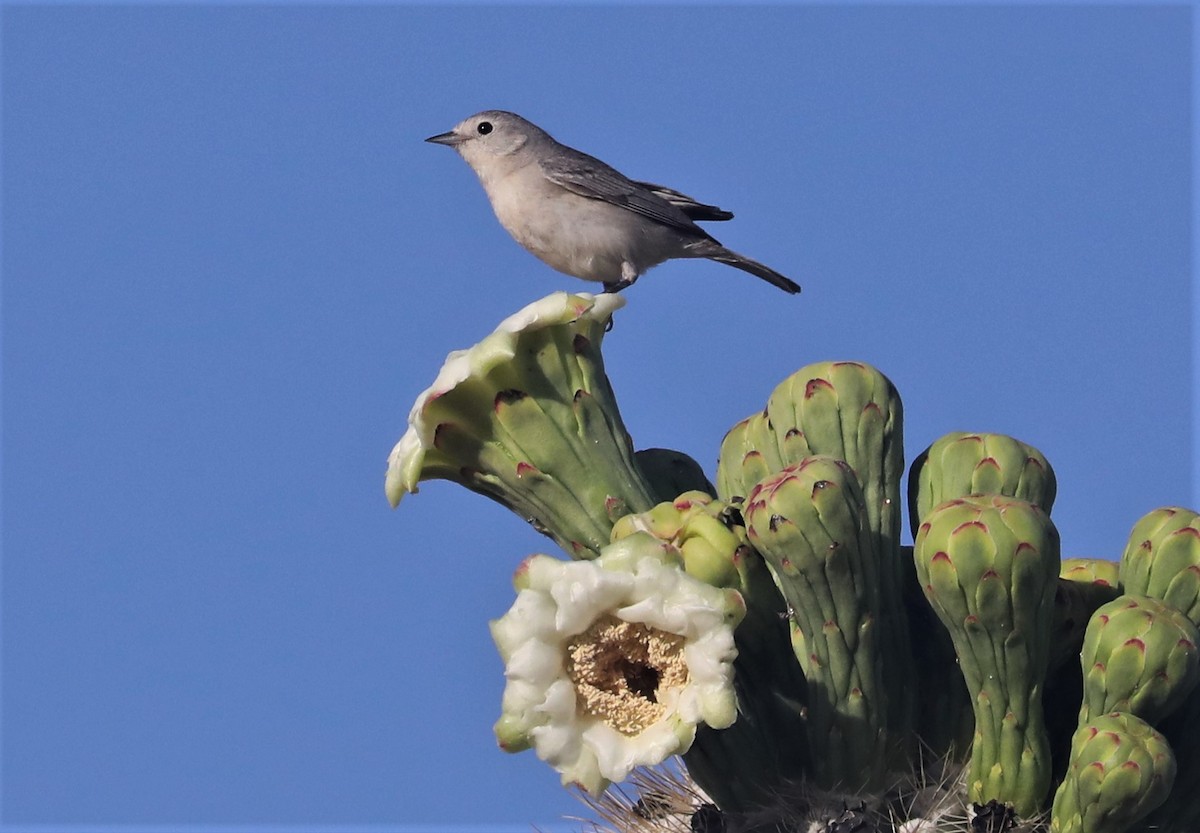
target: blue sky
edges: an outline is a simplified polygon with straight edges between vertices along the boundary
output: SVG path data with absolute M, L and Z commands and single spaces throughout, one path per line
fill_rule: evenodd
M 485 625 L 511 604 L 510 573 L 525 555 L 554 547 L 505 511 L 451 484 L 430 483 L 393 513 L 383 497 L 384 459 L 447 351 L 473 344 L 510 312 L 554 290 L 596 288 L 554 272 L 521 250 L 496 223 L 472 172 L 449 150 L 421 142 L 481 108 L 510 108 L 634 177 L 663 183 L 735 211 L 738 219 L 712 229 L 723 242 L 795 278 L 805 293 L 792 298 L 745 274 L 710 262 L 671 262 L 641 278 L 604 345 L 609 373 L 637 445 L 682 448 L 713 472 L 720 437 L 797 367 L 827 358 L 869 361 L 891 377 L 905 400 L 908 459 L 951 429 L 1007 432 L 1040 448 L 1057 468 L 1063 554 L 1116 557 L 1134 520 L 1160 504 L 1196 504 L 1190 92 L 1191 10 L 1188 6 L 518 7 L 494 6 L 20 6 L 2 9 L 3 596 L 0 818 L 5 830 L 226 824 L 273 830 L 369 825 L 372 831 L 544 824 L 583 810 L 536 758 L 497 752 L 491 733 L 504 680 Z

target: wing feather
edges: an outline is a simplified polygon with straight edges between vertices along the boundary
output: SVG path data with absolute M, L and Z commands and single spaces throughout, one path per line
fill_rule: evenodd
M 626 209 L 683 232 L 706 238 L 708 234 L 694 222 L 692 211 L 711 208 L 672 190 L 631 180 L 601 161 L 581 152 L 560 146 L 560 152 L 539 160 L 543 174 L 551 181 L 572 192 L 586 198 L 600 200 Z

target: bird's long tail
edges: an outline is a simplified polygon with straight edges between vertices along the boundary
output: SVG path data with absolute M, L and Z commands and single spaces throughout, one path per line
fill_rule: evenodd
M 793 281 L 772 269 L 754 260 L 732 251 L 720 245 L 702 247 L 697 250 L 697 254 L 708 259 L 735 267 L 758 277 L 791 294 L 801 293 L 801 287 Z

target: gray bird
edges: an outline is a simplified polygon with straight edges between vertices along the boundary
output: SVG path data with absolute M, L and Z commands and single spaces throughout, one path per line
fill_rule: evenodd
M 512 112 L 488 110 L 467 118 L 449 131 L 425 140 L 454 148 L 478 175 L 500 223 L 520 245 L 556 270 L 581 279 L 603 282 L 605 292 L 615 292 L 632 285 L 645 270 L 673 258 L 706 258 L 744 270 L 794 295 L 801 286 L 762 264 L 725 248 L 694 221 L 728 221 L 734 214 L 662 186 L 629 179 L 605 163 L 556 141 L 547 132 Z

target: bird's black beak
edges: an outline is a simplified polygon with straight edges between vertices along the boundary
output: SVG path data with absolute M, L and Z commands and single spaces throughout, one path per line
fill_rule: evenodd
M 432 136 L 424 140 L 427 142 L 445 145 L 453 147 L 461 142 L 461 138 L 452 131 Z

